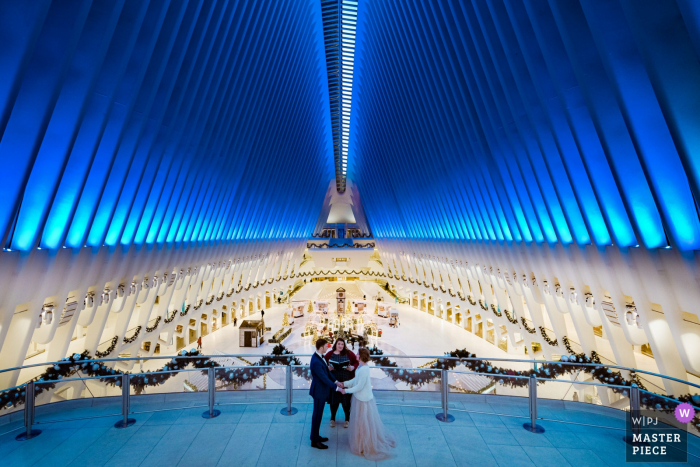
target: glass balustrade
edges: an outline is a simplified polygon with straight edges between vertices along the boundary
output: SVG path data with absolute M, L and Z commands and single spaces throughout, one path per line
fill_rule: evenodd
M 401 356 L 383 355 L 374 357 L 370 375 L 377 403 L 386 412 L 397 406 L 406 413 L 414 412 L 434 416 L 445 423 L 464 416 L 486 423 L 496 417 L 508 426 L 529 424 L 531 432 L 559 424 L 582 425 L 625 431 L 627 413 L 638 400 L 638 409 L 658 412 L 660 419 L 671 419 L 676 406 L 683 401 L 690 401 L 700 413 L 700 385 L 647 372 L 605 365 L 504 359 L 453 358 L 445 356 Z M 126 427 L 142 413 L 189 410 L 194 416 L 214 417 L 237 406 L 256 404 L 277 404 L 282 415 L 292 416 L 312 402 L 308 394 L 311 377 L 307 355 L 267 355 L 183 355 L 165 357 L 65 361 L 34 366 L 45 371 L 26 383 L 0 391 L 4 408 L 0 414 L 0 434 L 16 431 L 26 438 L 44 426 L 89 418 L 100 418 Z M 618 372 L 626 382 L 635 374 L 640 385 L 616 384 L 603 381 Z M 657 386 L 671 389 L 680 396 L 678 400 L 656 390 Z M 23 374 L 29 368 L 15 368 L 1 371 Z M 700 436 L 691 422 L 689 433 Z M 648 387 L 642 381 L 658 381 Z M 558 372 L 558 376 L 550 377 L 549 370 Z M 141 367 L 154 368 L 154 371 L 141 371 Z M 266 366 L 252 362 L 270 362 Z M 639 397 L 630 397 L 635 390 Z

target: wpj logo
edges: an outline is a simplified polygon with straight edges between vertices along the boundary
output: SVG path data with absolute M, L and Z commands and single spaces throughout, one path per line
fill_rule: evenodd
M 694 416 L 694 410 L 689 404 L 680 404 L 674 413 L 675 419 L 672 415 L 651 411 L 636 411 L 627 416 L 627 435 L 625 439 L 627 441 L 626 462 L 644 462 L 648 463 L 665 462 L 688 462 L 686 420 L 691 420 Z M 680 407 L 685 405 L 689 407 Z
M 682 423 L 688 423 L 694 418 L 695 414 L 695 409 L 691 404 L 687 403 L 682 403 L 677 406 L 674 412 L 674 414 L 677 420 Z

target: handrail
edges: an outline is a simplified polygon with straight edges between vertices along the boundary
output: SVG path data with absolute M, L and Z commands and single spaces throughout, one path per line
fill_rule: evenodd
M 592 367 L 599 367 L 603 366 L 607 368 L 630 371 L 654 376 L 684 384 L 700 389 L 700 385 L 689 381 L 645 370 L 621 366 L 595 363 L 590 363 L 555 361 L 528 359 L 513 359 L 493 357 L 453 357 L 446 355 L 402 355 L 384 354 L 382 355 L 372 355 L 371 358 L 411 358 L 466 361 L 485 361 L 540 364 L 570 365 Z M 170 360 L 176 357 L 182 359 L 224 358 L 229 357 L 235 358 L 242 357 L 256 357 L 273 356 L 270 354 L 219 354 L 213 355 L 182 356 L 178 355 L 146 357 L 108 358 L 84 360 L 80 363 L 93 362 L 114 362 L 160 360 Z M 67 364 L 73 364 L 67 361 L 55 361 L 53 362 L 46 362 L 4 369 L 0 369 L 0 374 L 11 371 L 17 371 L 31 367 Z M 312 353 L 307 354 L 273 355 L 276 358 L 312 357 Z
M 234 368 L 257 369 L 267 368 L 273 369 L 276 365 L 261 365 L 245 366 L 227 366 L 189 369 L 165 370 L 143 373 L 78 377 L 60 380 L 66 382 L 113 378 L 119 378 L 122 402 L 122 419 L 115 424 L 115 428 L 127 428 L 137 422 L 129 415 L 150 412 L 154 410 L 136 412 L 131 410 L 130 401 L 130 380 L 133 376 L 166 373 L 193 372 L 200 371 L 207 375 L 208 410 L 202 414 L 202 418 L 214 418 L 222 414 L 215 406 L 242 404 L 242 402 L 216 402 L 216 372 L 221 370 L 225 373 Z M 423 368 L 384 366 L 377 366 L 377 368 L 393 371 L 423 371 L 440 372 L 439 378 L 432 378 L 432 382 L 439 385 L 442 412 L 434 414 L 440 422 L 449 423 L 455 421 L 455 416 L 448 414 L 450 393 L 449 374 L 471 374 L 489 376 L 494 375 L 477 371 L 450 370 L 443 368 Z M 532 375 L 526 376 L 509 374 L 509 378 L 528 379 L 529 422 L 522 425 L 524 429 L 533 433 L 544 433 L 545 429 L 537 424 L 538 420 L 544 420 L 565 423 L 579 423 L 541 417 L 537 413 L 537 381 L 559 381 L 556 379 Z M 280 411 L 281 415 L 290 416 L 294 415 L 299 411 L 292 406 L 293 398 L 293 367 L 302 367 L 306 373 L 307 365 L 300 365 L 293 360 L 287 365 L 277 366 L 277 368 L 286 368 L 284 389 L 286 396 L 287 406 Z M 24 432 L 15 437 L 19 442 L 41 435 L 41 430 L 34 429 L 35 419 L 35 397 L 27 397 L 24 412 Z M 631 413 L 640 413 L 640 388 L 613 384 L 585 382 L 578 382 L 580 384 L 624 389 L 623 394 L 629 397 Z M 478 358 L 438 357 L 438 362 L 446 360 L 483 360 Z M 29 381 L 27 385 L 27 394 L 35 394 L 35 385 L 42 382 Z M 101 418 L 118 414 L 101 414 L 93 417 L 84 417 L 80 418 Z M 39 424 L 73 420 L 51 420 L 38 421 Z M 295 358 L 294 354 L 273 355 L 275 358 L 284 357 Z M 246 402 L 246 404 L 277 403 L 266 401 Z M 127 359 L 99 359 L 108 361 L 121 360 L 137 360 L 134 358 Z M 473 412 L 468 409 L 453 409 L 458 412 Z M 203 359 L 202 355 L 180 357 L 186 357 Z M 638 432 L 639 426 L 632 425 L 633 432 Z M 185 407 L 187 408 L 204 407 L 199 405 Z M 380 358 L 385 358 L 389 355 L 376 355 Z M 6 433 L 21 429 L 16 427 Z M 401 355 L 402 358 L 418 358 Z M 227 357 L 218 354 L 216 358 Z M 432 358 L 421 355 L 419 358 Z M 175 410 L 174 407 L 163 410 Z M 588 425 L 610 428 L 600 425 Z M 665 399 L 674 400 L 662 395 Z M 86 359 L 82 364 L 90 362 Z M 542 361 L 530 360 L 534 363 Z M 522 415 L 517 418 L 527 418 Z M 510 359 L 497 359 L 501 361 Z

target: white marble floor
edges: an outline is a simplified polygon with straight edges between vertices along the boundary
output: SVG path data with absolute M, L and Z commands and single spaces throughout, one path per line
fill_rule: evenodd
M 363 281 L 351 281 L 349 282 L 314 282 L 307 285 L 295 295 L 293 299 L 331 299 L 338 287 L 342 287 L 355 296 L 367 295 L 370 313 L 364 315 L 366 322 L 370 320 L 376 322 L 383 332 L 382 338 L 372 340 L 371 345 L 375 345 L 383 350 L 385 354 L 440 356 L 449 351 L 457 349 L 466 349 L 473 353 L 489 358 L 519 358 L 503 351 L 496 346 L 456 325 L 406 305 L 394 305 L 400 312 L 400 326 L 396 328 L 389 327 L 389 319 L 379 317 L 373 313 L 375 302 L 368 299 L 380 293 L 386 301 L 389 297 L 375 282 Z M 239 346 L 238 328 L 229 325 L 208 335 L 203 338 L 203 353 L 242 354 L 240 353 L 261 354 L 269 353 L 274 344 L 267 343 L 257 348 L 245 348 Z M 308 338 L 302 338 L 301 333 L 309 317 L 306 316 L 295 320 L 292 334 L 284 342 L 285 346 L 297 354 L 312 354 L 314 349 Z M 281 327 L 283 315 L 286 305 L 277 305 L 265 310 L 265 325 L 273 329 L 269 336 Z M 380 370 L 372 370 L 373 386 L 385 389 L 402 388 L 400 383 L 393 382 Z M 548 387 L 541 395 L 559 399 L 572 387 L 570 383 L 562 382 Z M 403 359 L 395 359 L 398 365 L 408 367 L 417 367 L 428 362 L 434 358 L 421 358 Z M 498 388 L 499 393 L 523 396 L 527 396 L 527 389 Z M 531 365 L 524 363 L 502 363 L 501 366 L 518 370 L 528 369 Z M 163 364 L 157 360 L 143 366 L 146 370 L 159 368 Z M 260 312 L 251 317 L 259 320 Z
M 383 336 L 369 343 L 379 347 L 388 355 L 415 355 L 438 356 L 455 349 L 464 349 L 488 358 L 514 358 L 496 346 L 456 325 L 406 305 L 394 305 L 399 309 L 401 325 L 396 328 L 389 327 L 387 318 L 382 318 L 370 312 L 364 315 L 366 321 L 375 321 L 383 331 Z M 245 354 L 260 355 L 269 353 L 274 345 L 267 343 L 258 348 L 239 347 L 239 328 L 230 324 L 203 337 L 203 353 L 208 355 L 233 354 Z M 360 297 L 364 294 L 369 298 L 381 293 L 386 301 L 388 297 L 375 282 L 353 281 L 349 282 L 314 282 L 307 285 L 296 294 L 294 299 L 329 299 L 338 287 L 343 287 L 353 295 Z M 206 387 L 206 379 L 199 372 L 183 373 L 174 377 L 158 388 L 146 390 L 151 393 L 180 392 L 186 387 Z M 284 342 L 285 346 L 297 354 L 311 354 L 314 350 L 309 338 L 302 338 L 301 333 L 309 317 L 296 318 L 291 335 Z M 119 394 L 118 388 L 110 388 L 99 382 L 87 381 L 84 387 L 77 387 L 72 397 L 114 396 Z M 572 392 L 570 381 L 564 380 L 540 388 L 540 397 L 562 399 L 567 392 L 569 400 Z M 282 326 L 283 315 L 286 305 L 276 305 L 266 309 L 265 317 L 266 326 L 271 327 L 272 331 L 267 333 L 267 339 Z M 405 384 L 392 381 L 385 373 L 378 369 L 372 371 L 373 386 L 378 390 L 409 389 Z M 473 376 L 453 376 L 450 383 L 474 390 L 489 383 Z M 430 361 L 432 358 L 399 358 L 395 360 L 398 365 L 406 367 L 417 367 Z M 514 389 L 500 386 L 495 389 L 499 394 L 527 396 L 527 388 Z M 161 369 L 167 358 L 147 361 L 142 366 L 144 372 Z M 283 377 L 275 373 L 268 377 L 266 385 L 283 387 Z M 500 362 L 500 366 L 520 370 L 528 369 L 530 365 L 526 363 L 514 363 Z M 418 390 L 438 390 L 429 384 Z M 41 404 L 49 400 L 43 395 L 36 403 Z M 368 300 L 369 310 L 374 310 L 375 302 Z M 261 385 L 260 380 L 251 384 L 251 389 Z M 257 357 L 247 357 L 247 361 L 256 363 Z M 258 313 L 249 317 L 257 320 L 262 316 Z M 245 365 L 245 361 L 234 361 L 234 364 Z M 301 358 L 305 364 L 309 358 Z M 456 381 L 466 378 L 470 381 Z
M 465 348 L 481 356 L 508 358 L 508 354 L 497 347 L 453 324 L 406 305 L 395 305 L 400 311 L 401 326 L 397 328 L 389 328 L 389 320 L 373 314 L 364 315 L 375 322 L 383 329 L 383 337 L 376 341 L 376 345 L 389 353 L 394 349 L 404 355 L 441 355 L 445 352 L 459 348 Z M 258 348 L 241 348 L 238 344 L 238 330 L 232 326 L 227 326 L 208 335 L 203 338 L 203 353 L 214 350 L 226 353 L 268 353 L 271 347 L 270 343 Z M 368 297 L 381 290 L 375 282 L 315 282 L 304 287 L 292 298 L 297 299 L 312 299 L 327 297 L 339 287 L 350 288 L 359 287 L 367 292 Z M 284 345 L 298 353 L 312 353 L 313 349 L 308 340 L 301 339 L 300 333 L 308 317 L 297 318 L 293 326 L 294 330 L 289 338 L 285 340 Z M 265 311 L 265 324 L 275 332 L 281 327 L 285 305 L 275 305 Z M 412 363 L 419 364 L 425 363 L 426 359 L 414 359 Z M 370 301 L 370 310 L 374 310 L 374 302 Z M 251 317 L 260 319 L 260 312 Z M 383 297 L 388 298 L 385 292 Z

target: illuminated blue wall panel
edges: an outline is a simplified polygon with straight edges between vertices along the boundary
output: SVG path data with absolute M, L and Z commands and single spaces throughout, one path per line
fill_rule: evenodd
M 362 3 L 359 9 L 349 175 L 363 192 L 363 204 L 374 233 L 377 237 L 566 244 L 630 247 L 700 249 L 700 220 L 698 216 L 700 149 L 700 16 L 693 2 L 640 0 L 536 0 L 409 2 L 390 0 Z
M 305 237 L 312 233 L 327 185 L 335 170 L 337 185 L 344 188 L 345 170 L 362 193 L 364 209 L 376 237 L 458 241 L 700 249 L 700 148 L 700 9 L 690 0 L 551 0 L 337 1 L 39 0 L 30 2 L 0 2 L 3 51 L 0 58 L 0 222 L 4 248 L 23 250 L 235 241 Z M 338 23 L 338 5 L 347 21 Z
M 328 181 L 333 175 L 332 144 L 320 4 L 315 0 L 287 2 L 250 1 L 150 0 L 99 1 L 69 0 L 63 1 L 0 3 L 0 20 L 12 36 L 10 51 L 1 57 L 3 68 L 0 84 L 0 156 L 6 169 L 2 171 L 0 219 L 5 248 L 29 250 L 39 247 L 53 249 L 178 242 L 182 243 L 307 237 L 312 232 Z M 6 21 L 8 17 L 22 18 L 22 34 Z

